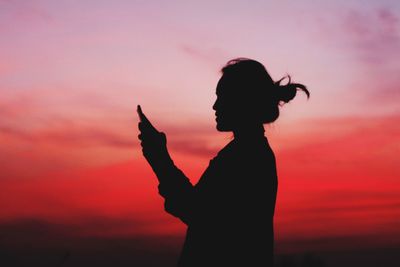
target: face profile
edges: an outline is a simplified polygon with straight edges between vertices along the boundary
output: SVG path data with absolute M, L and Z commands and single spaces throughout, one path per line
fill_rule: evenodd
M 241 115 L 238 112 L 238 103 L 237 99 L 232 95 L 234 94 L 229 95 L 229 83 L 226 76 L 222 76 L 218 83 L 216 91 L 217 98 L 212 108 L 216 111 L 215 112 L 217 127 L 216 125 L 217 130 L 222 132 L 227 131 L 233 131 L 235 124 L 235 120 Z

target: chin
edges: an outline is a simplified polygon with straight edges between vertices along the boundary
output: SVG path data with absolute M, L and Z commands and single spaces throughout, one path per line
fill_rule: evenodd
M 231 127 L 227 127 L 227 126 L 220 123 L 217 123 L 216 128 L 218 131 L 223 132 L 227 132 L 232 131 Z

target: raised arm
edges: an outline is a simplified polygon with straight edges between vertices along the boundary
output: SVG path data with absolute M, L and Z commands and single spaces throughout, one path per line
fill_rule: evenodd
M 190 212 L 189 203 L 191 203 L 193 198 L 193 186 L 183 172 L 176 167 L 168 152 L 167 145 L 166 136 L 163 132 L 159 132 L 151 123 L 142 111 L 139 105 L 137 110 L 140 120 L 138 126 L 140 131 L 139 138 L 141 141 L 142 151 L 144 156 L 152 168 L 158 179 L 159 183 L 159 194 L 165 198 L 165 208 L 167 212 L 179 218 L 187 224 L 190 220 Z

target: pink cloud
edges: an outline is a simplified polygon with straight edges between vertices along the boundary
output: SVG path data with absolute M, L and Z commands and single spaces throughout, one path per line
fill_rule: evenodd
M 218 48 L 212 48 L 200 47 L 194 45 L 184 44 L 180 46 L 180 48 L 182 52 L 196 60 L 202 61 L 215 68 L 215 66 L 219 66 L 225 63 L 223 62 L 227 60 L 227 56 L 225 52 Z
M 345 76 L 338 79 L 348 80 L 346 85 L 348 94 L 345 96 L 354 100 L 347 105 L 355 104 L 362 111 L 367 104 L 370 108 L 367 112 L 374 111 L 388 114 L 388 112 L 393 111 L 400 99 L 399 90 L 400 81 L 398 77 L 398 70 L 400 67 L 398 52 L 400 48 L 400 15 L 397 9 L 391 9 L 387 7 L 373 8 L 368 7 L 364 8 L 346 10 L 335 17 L 328 17 L 322 20 L 318 23 L 320 32 L 319 40 L 327 47 L 331 46 L 333 56 L 336 53 L 340 54 L 338 75 Z
M 0 3 L 2 3 L 2 8 L 7 10 L 8 14 L 11 14 L 10 19 L 19 22 L 31 23 L 34 22 L 49 22 L 53 21 L 53 18 L 49 12 L 41 5 L 37 1 L 33 1 L 25 2 L 27 1 L 6 0 L 2 0 Z
M 373 11 L 372 14 L 354 10 L 349 11 L 347 15 L 344 19 L 343 31 L 346 33 L 345 38 L 351 41 L 360 57 L 364 63 L 375 65 L 378 64 L 387 64 L 387 61 L 393 60 L 400 46 L 400 34 L 398 24 L 399 16 L 391 10 L 387 8 L 381 8 Z

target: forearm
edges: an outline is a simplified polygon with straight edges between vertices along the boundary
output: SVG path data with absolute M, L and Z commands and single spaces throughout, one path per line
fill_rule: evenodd
M 165 210 L 172 215 L 181 219 L 184 223 L 188 224 L 190 216 L 190 203 L 192 202 L 193 194 L 193 186 L 188 179 L 181 170 L 176 167 L 174 163 L 170 157 L 163 160 L 152 165 L 154 171 L 159 181 L 159 185 L 158 187 L 159 193 L 165 200 Z
M 153 159 L 151 162 L 149 161 L 150 164 L 160 183 L 168 183 L 172 182 L 176 180 L 182 180 L 181 176 L 182 176 L 181 172 L 175 165 L 173 161 L 168 152 L 166 152 L 161 155 L 163 156 L 157 156 L 159 157 Z
M 165 199 L 164 206 L 166 211 L 172 215 L 182 220 L 185 224 L 189 224 L 191 220 L 193 211 L 194 195 L 194 188 L 186 177 L 177 167 L 172 175 L 170 180 L 165 179 L 164 181 L 160 183 L 158 187 L 159 193 Z
M 189 180 L 179 168 L 175 166 L 175 165 L 168 153 L 168 156 L 152 165 L 153 170 L 155 173 L 159 181 L 159 190 L 161 195 L 165 198 L 178 194 L 183 191 L 191 190 L 193 186 L 192 185 Z

